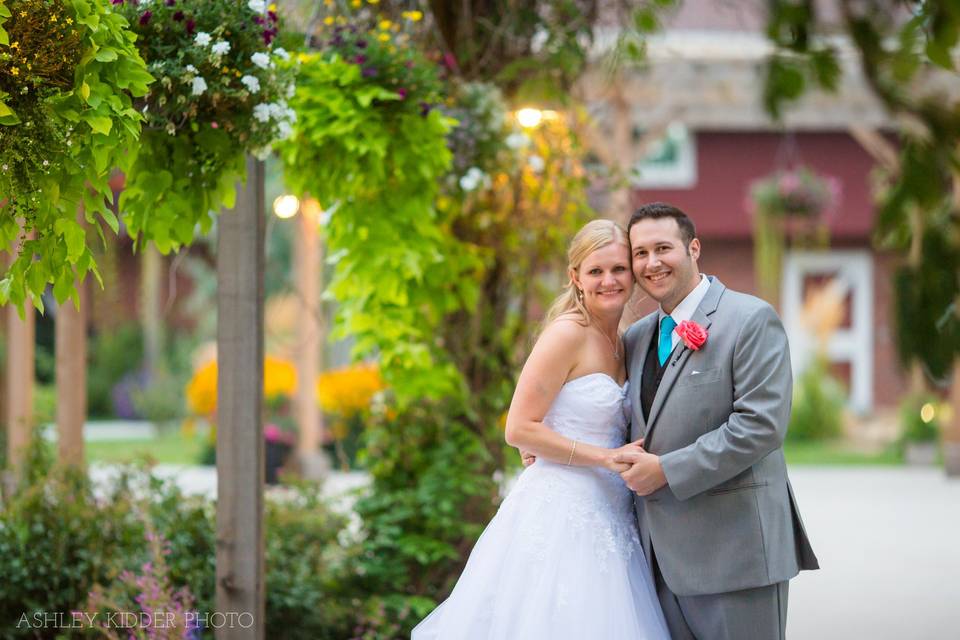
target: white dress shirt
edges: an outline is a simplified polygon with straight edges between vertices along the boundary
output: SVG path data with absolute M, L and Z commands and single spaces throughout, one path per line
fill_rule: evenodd
M 683 321 L 690 320 L 705 296 L 710 286 L 710 281 L 702 272 L 700 282 L 674 309 L 670 315 L 678 326 Z M 671 347 L 671 351 L 676 347 L 677 343 L 681 340 L 675 329 L 671 334 L 672 342 Z M 663 318 L 667 315 L 660 306 L 658 313 L 658 342 L 659 340 L 659 328 Z

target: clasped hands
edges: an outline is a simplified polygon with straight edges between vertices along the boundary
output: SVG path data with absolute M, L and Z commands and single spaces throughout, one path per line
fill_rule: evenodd
M 618 448 L 611 450 L 604 462 L 604 467 L 619 474 L 629 488 L 640 496 L 647 496 L 666 485 L 667 481 L 658 456 L 647 452 L 643 447 L 643 438 Z M 536 460 L 535 456 L 529 452 L 521 451 L 523 465 L 528 466 Z

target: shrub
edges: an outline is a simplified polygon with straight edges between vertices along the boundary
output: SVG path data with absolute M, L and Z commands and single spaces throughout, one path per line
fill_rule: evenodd
M 87 389 L 88 411 L 91 416 L 104 417 L 113 415 L 113 406 L 112 393 L 114 388 L 125 375 L 140 368 L 143 356 L 143 341 L 140 326 L 130 323 L 109 331 L 103 331 L 95 336 L 90 342 L 90 350 L 87 380 Z
M 825 362 L 816 361 L 804 371 L 796 382 L 794 388 L 792 411 L 788 432 L 788 439 L 798 441 L 820 440 L 839 437 L 842 433 L 845 398 L 842 386 L 827 372 Z
M 904 399 L 900 406 L 901 444 L 912 443 L 937 442 L 939 435 L 939 425 L 936 408 L 939 402 L 937 398 L 929 394 L 915 394 Z

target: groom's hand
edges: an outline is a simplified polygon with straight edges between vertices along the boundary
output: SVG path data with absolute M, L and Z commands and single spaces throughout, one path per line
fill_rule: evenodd
M 614 458 L 615 462 L 630 464 L 630 468 L 620 474 L 627 486 L 636 493 L 642 496 L 647 496 L 666 485 L 667 481 L 658 456 L 645 451 L 620 453 Z

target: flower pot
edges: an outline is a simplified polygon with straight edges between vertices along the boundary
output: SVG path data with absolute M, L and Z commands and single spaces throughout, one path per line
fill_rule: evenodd
M 279 470 L 283 467 L 292 449 L 290 445 L 286 443 L 267 440 L 265 443 L 265 482 L 269 485 L 274 485 L 278 483 Z
M 907 442 L 905 449 L 905 460 L 907 464 L 918 466 L 930 466 L 936 463 L 938 450 L 937 442 Z

